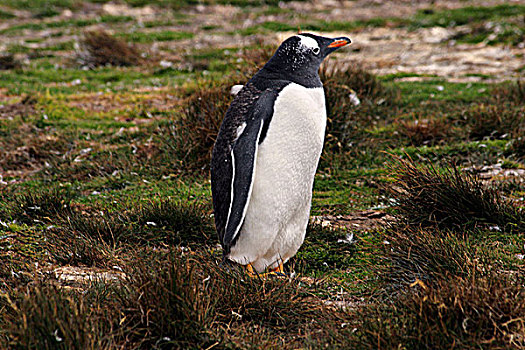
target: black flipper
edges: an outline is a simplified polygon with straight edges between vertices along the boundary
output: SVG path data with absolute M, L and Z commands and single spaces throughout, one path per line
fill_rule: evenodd
M 233 200 L 231 201 L 223 241 L 224 246 L 230 247 L 237 236 L 242 226 L 250 198 L 253 185 L 253 176 L 255 172 L 258 147 L 261 134 L 264 124 L 262 119 L 259 123 L 253 122 L 247 125 L 243 133 L 236 142 L 232 151 L 233 169 L 232 189 Z

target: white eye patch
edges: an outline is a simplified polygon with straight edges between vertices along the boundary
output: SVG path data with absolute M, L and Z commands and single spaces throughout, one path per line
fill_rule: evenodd
M 310 37 L 299 35 L 296 37 L 300 38 L 299 47 L 303 49 L 304 50 L 308 49 L 313 51 L 315 52 L 319 52 L 319 46 L 316 40 Z

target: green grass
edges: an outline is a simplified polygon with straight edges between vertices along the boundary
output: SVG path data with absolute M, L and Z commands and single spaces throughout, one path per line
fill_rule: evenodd
M 303 23 L 296 26 L 281 22 L 273 21 L 269 21 L 250 27 L 241 30 L 242 35 L 252 35 L 256 33 L 290 31 L 294 32 L 301 31 L 317 31 L 321 32 L 340 31 L 348 31 L 348 32 L 367 27 L 383 27 L 388 21 L 387 19 L 379 18 L 374 18 L 369 20 L 349 21 L 345 22 L 341 21 L 320 21 Z
M 366 20 L 346 21 L 319 21 L 302 23 L 296 26 L 281 22 L 273 21 L 265 22 L 242 30 L 242 35 L 250 35 L 261 32 L 270 31 L 274 32 L 289 31 L 318 31 L 322 32 L 339 31 L 348 31 L 348 32 L 367 27 L 384 27 L 388 25 L 400 27 L 406 26 L 414 28 L 439 26 L 444 27 L 455 26 L 479 23 L 483 21 L 493 20 L 500 20 L 504 29 L 496 38 L 491 40 L 490 43 L 503 42 L 513 42 L 519 40 L 520 36 L 516 31 L 522 32 L 523 26 L 515 25 L 507 25 L 503 21 L 510 17 L 516 17 L 525 14 L 525 5 L 498 5 L 491 7 L 466 7 L 448 10 L 420 10 L 414 17 L 409 19 L 403 18 L 387 18 L 377 17 Z M 481 42 L 480 38 L 471 36 L 459 37 L 460 41 L 469 42 Z
M 10 19 L 16 17 L 13 13 L 7 11 L 1 10 L 0 11 L 0 19 Z
M 375 188 L 361 185 L 364 183 L 372 183 L 375 181 L 379 181 L 382 174 L 381 170 L 377 169 L 365 170 L 367 169 L 351 170 L 350 169 L 340 172 L 323 173 L 317 176 L 314 186 L 314 190 L 316 194 L 313 201 L 312 215 L 328 214 L 335 215 L 340 215 L 357 210 L 365 210 L 376 205 L 378 193 Z
M 6 6 L 17 9 L 28 10 L 36 14 L 41 13 L 45 10 L 49 8 L 54 8 L 58 10 L 67 8 L 68 9 L 73 9 L 80 4 L 77 0 L 7 0 L 2 3 Z
M 39 92 L 45 94 L 68 94 L 84 92 L 93 92 L 110 90 L 115 91 L 123 90 L 125 85 L 134 87 L 147 86 L 155 87 L 153 86 L 165 85 L 169 86 L 177 81 L 184 81 L 187 77 L 186 73 L 173 72 L 167 76 L 159 77 L 155 76 L 152 72 L 143 72 L 133 68 L 101 68 L 87 71 L 71 68 L 56 69 L 53 67 L 39 69 L 34 70 L 6 71 L 0 71 L 0 87 L 6 87 L 10 93 L 18 94 Z M 66 84 L 80 78 L 82 84 L 71 86 Z
M 63 28 L 70 27 L 79 28 L 88 26 L 99 23 L 111 23 L 111 24 L 128 22 L 133 20 L 133 18 L 128 16 L 120 16 L 104 15 L 99 17 L 91 19 L 80 19 L 68 20 L 54 21 L 34 23 L 28 23 L 16 25 L 7 28 L 0 31 L 0 34 L 11 34 L 20 32 L 26 30 L 30 30 L 37 31 L 46 29 Z
M 444 27 L 464 25 L 483 21 L 503 19 L 508 17 L 519 16 L 525 14 L 525 5 L 515 5 L 503 4 L 501 5 L 482 7 L 468 6 L 455 9 L 435 11 L 431 9 L 419 11 L 412 21 L 411 25 L 418 27 L 428 27 L 439 26 Z
M 417 106 L 422 103 L 427 103 L 438 102 L 443 103 L 450 102 L 469 103 L 484 97 L 488 96 L 488 85 L 483 83 L 448 83 L 443 80 L 432 80 L 421 82 L 399 82 L 395 84 L 401 91 L 402 101 L 407 105 Z
M 45 49 L 52 51 L 69 51 L 74 49 L 74 46 L 75 42 L 73 41 L 64 41 L 66 42 L 61 42 L 51 46 L 47 46 Z
M 454 38 L 459 42 L 472 44 L 476 44 L 481 42 L 485 42 L 490 45 L 505 44 L 513 46 L 517 46 L 525 40 L 525 27 L 519 24 L 519 19 L 512 23 L 504 21 L 501 21 L 494 23 L 490 26 L 484 25 L 475 26 L 470 33 L 459 34 Z
M 190 32 L 178 31 L 169 31 L 165 31 L 151 32 L 137 32 L 121 34 L 119 36 L 125 39 L 125 40 L 137 43 L 147 43 L 167 41 L 180 40 L 189 39 L 193 38 L 194 34 Z

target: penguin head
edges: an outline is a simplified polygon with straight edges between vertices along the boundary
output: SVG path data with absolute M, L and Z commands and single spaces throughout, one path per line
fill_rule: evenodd
M 282 43 L 273 56 L 264 67 L 267 71 L 280 74 L 292 81 L 296 78 L 303 80 L 309 78 L 318 78 L 318 71 L 321 63 L 329 54 L 341 47 L 351 44 L 351 40 L 346 37 L 328 38 L 308 33 L 301 33 L 287 39 Z

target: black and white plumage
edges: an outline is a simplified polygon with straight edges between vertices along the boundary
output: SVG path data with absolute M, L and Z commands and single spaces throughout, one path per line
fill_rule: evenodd
M 211 176 L 215 222 L 225 258 L 244 265 L 250 264 L 259 272 L 277 267 L 295 255 L 304 240 L 310 210 L 314 177 L 323 146 L 326 123 L 326 112 L 324 91 L 318 72 L 320 64 L 328 54 L 350 43 L 350 39 L 344 37 L 332 39 L 304 33 L 289 38 L 283 42 L 274 55 L 266 64 L 239 92 L 229 108 L 223 121 L 212 153 Z

